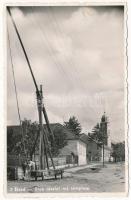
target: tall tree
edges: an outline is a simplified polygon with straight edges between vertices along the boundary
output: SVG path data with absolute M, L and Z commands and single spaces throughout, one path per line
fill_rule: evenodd
M 26 155 L 26 157 L 30 157 L 31 160 L 34 150 L 38 150 L 39 148 L 39 125 L 37 122 L 33 122 L 32 124 L 31 120 L 24 119 L 22 123 L 23 132 L 23 136 L 22 133 L 21 131 L 20 133 L 20 126 L 19 129 L 20 134 L 14 135 L 13 133 L 13 129 L 8 129 L 7 138 L 7 146 L 8 152 L 17 154 L 21 154 L 25 153 Z M 53 130 L 55 140 L 53 144 L 50 143 L 51 139 L 49 135 L 48 136 L 50 147 L 51 151 L 53 156 L 56 156 L 59 152 L 60 149 L 64 147 L 67 143 L 66 137 L 66 133 L 65 128 L 61 125 L 59 126 L 55 126 L 55 128 Z
M 73 117 L 70 117 L 68 122 L 64 122 L 64 127 L 68 129 L 68 130 L 72 132 L 76 135 L 79 136 L 79 134 L 80 134 L 82 129 L 80 123 L 79 123 L 77 118 L 75 116 L 71 116 Z
M 22 121 L 22 129 L 21 128 L 20 126 L 19 129 L 18 129 L 19 133 L 17 135 L 15 134 L 15 135 L 13 135 L 13 129 L 11 129 L 12 133 L 11 135 L 9 134 L 9 131 L 7 132 L 7 141 L 8 141 L 8 138 L 10 138 L 9 141 L 11 140 L 12 141 L 12 145 L 9 144 L 9 142 L 8 142 L 8 149 L 11 149 L 10 153 L 15 153 L 15 154 L 25 154 L 28 158 L 29 156 L 32 157 L 32 154 L 33 152 L 32 152 L 32 149 L 34 145 L 35 140 L 38 134 L 38 131 L 39 131 L 39 126 L 37 122 L 34 122 L 32 123 L 31 120 L 27 120 L 27 119 L 25 119 Z M 36 144 L 36 148 L 38 148 L 38 140 Z M 11 146 L 12 146 L 12 149 L 11 149 Z M 9 135 L 11 136 L 9 137 Z
M 102 144 L 103 140 L 103 136 L 100 130 L 100 126 L 99 123 L 97 123 L 92 130 L 91 134 L 90 132 L 89 135 L 90 139 L 93 140 L 98 144 Z
M 93 133 L 89 135 L 90 137 L 90 139 L 94 140 L 97 144 L 103 148 L 103 168 L 104 166 L 104 162 L 105 158 L 104 149 L 105 149 L 104 145 L 107 145 L 107 136 L 108 138 L 107 131 L 107 122 L 108 124 L 107 119 L 107 117 L 105 115 L 105 111 L 103 116 L 102 114 L 101 120 L 99 125 L 99 123 L 95 124 L 97 125 L 93 128 L 92 132 Z
M 113 148 L 111 156 L 113 157 L 115 162 L 120 161 L 124 161 L 125 159 L 125 142 L 119 142 L 121 143 L 112 144 L 112 150 Z
M 67 136 L 66 129 L 61 125 L 57 124 L 59 125 L 57 125 L 53 128 L 53 132 L 55 140 L 51 147 L 51 151 L 53 156 L 57 156 L 59 153 L 60 149 L 62 149 L 66 144 L 67 146 L 67 138 L 66 140 Z M 49 140 L 51 141 L 50 138 Z
M 12 153 L 15 152 L 16 146 L 16 144 L 22 140 L 22 139 L 21 135 L 18 134 L 14 136 L 13 128 L 11 127 L 10 126 L 7 130 L 7 151 L 8 153 Z

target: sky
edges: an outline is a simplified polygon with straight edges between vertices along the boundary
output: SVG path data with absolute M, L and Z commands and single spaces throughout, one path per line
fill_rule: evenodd
M 109 122 L 108 127 L 111 140 L 116 141 L 123 141 L 125 136 L 125 117 L 124 84 L 125 78 L 124 55 L 124 11 L 122 6 L 109 6 L 79 7 L 81 6 L 47 7 L 15 7 L 11 9 L 12 15 L 14 19 L 29 59 L 38 85 L 43 84 L 43 90 L 44 102 L 50 123 L 62 123 L 68 120 L 70 116 L 75 116 L 82 125 L 82 132 L 86 133 L 90 132 L 97 122 L 99 122 L 105 110 Z M 7 24 L 9 36 L 7 52 L 8 56 L 7 79 L 7 125 L 15 125 L 19 124 L 16 103 L 13 81 L 11 61 L 9 46 L 9 40 L 15 74 L 21 118 L 31 119 L 33 121 L 38 121 L 38 115 L 35 89 L 29 69 L 17 36 L 9 16 L 7 14 Z

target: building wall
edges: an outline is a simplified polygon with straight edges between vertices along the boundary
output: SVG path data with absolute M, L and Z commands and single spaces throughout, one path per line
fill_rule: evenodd
M 78 159 L 78 165 L 83 165 L 87 164 L 86 153 L 86 144 L 79 140 L 77 141 L 77 145 Z
M 87 144 L 87 160 L 90 161 L 100 161 L 101 160 L 102 152 L 101 148 L 95 143 L 96 142 L 91 141 Z
M 68 140 L 68 141 L 67 145 L 63 147 L 60 151 L 60 155 L 71 155 L 72 152 L 73 154 L 77 155 L 77 140 Z
M 78 156 L 78 165 L 83 165 L 87 164 L 86 153 L 86 144 L 83 142 L 79 140 L 68 140 L 68 144 L 60 151 L 60 155 L 64 155 L 67 156 L 72 155 L 72 152 L 75 156 Z M 72 162 L 74 162 L 76 163 L 76 159 L 73 161 L 74 157 L 73 159 L 73 155 L 72 158 Z
M 57 157 L 53 157 L 54 163 L 57 166 L 67 164 L 74 164 L 78 163 L 77 160 L 78 160 L 77 157 L 78 154 L 77 149 L 77 140 L 68 140 L 68 141 L 67 145 L 63 147 L 60 151 L 58 156 Z M 38 166 L 39 164 L 39 152 L 37 152 L 34 157 L 34 154 L 33 157 L 33 161 L 35 161 Z M 49 159 L 49 166 L 51 166 L 50 157 Z
M 105 162 L 109 162 L 110 160 L 110 158 L 111 150 L 107 148 L 106 147 L 105 145 L 104 151 L 104 160 Z M 103 148 L 102 147 L 102 156 L 103 155 Z M 102 162 L 103 160 L 103 156 L 102 157 L 101 160 Z
M 108 133 L 107 144 L 108 147 L 111 148 L 111 139 L 110 134 L 110 130 L 108 130 Z

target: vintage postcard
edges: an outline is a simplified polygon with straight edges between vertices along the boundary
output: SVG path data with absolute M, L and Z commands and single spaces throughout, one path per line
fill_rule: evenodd
M 6 42 L 7 58 L 7 120 L 6 143 L 6 164 L 5 187 L 6 195 L 33 196 L 31 197 L 39 196 L 44 197 L 62 195 L 104 196 L 126 196 L 128 192 L 128 184 L 127 111 L 127 67 L 126 44 L 127 30 L 126 23 L 127 8 L 125 3 L 89 3 L 73 4 L 28 4 L 6 5 L 6 24 L 7 38 Z

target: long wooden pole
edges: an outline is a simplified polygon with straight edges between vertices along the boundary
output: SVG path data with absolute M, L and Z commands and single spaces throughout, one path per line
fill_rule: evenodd
M 45 107 L 44 106 L 43 104 L 43 113 L 47 127 L 49 133 L 50 133 L 52 140 L 52 144 L 54 140 L 54 135 L 51 129 L 49 123 L 50 125 L 49 121 L 46 111 Z
M 33 73 L 33 70 L 32 70 L 30 62 L 25 49 L 19 33 L 14 20 L 13 18 L 9 7 L 7 7 L 7 9 L 11 18 L 13 24 L 18 37 L 22 48 L 27 62 L 32 76 L 33 80 L 36 90 L 36 91 L 39 95 L 39 92 L 35 77 Z M 54 136 L 49 124 L 49 120 L 47 115 L 45 107 L 43 105 L 43 112 L 47 126 L 48 130 L 52 137 L 52 140 L 54 140 Z
M 7 7 L 7 9 L 11 18 L 13 24 L 19 40 L 25 56 L 27 62 L 32 76 L 33 80 L 36 90 L 37 97 L 37 101 L 38 105 L 40 102 L 40 106 L 38 110 L 39 114 L 39 119 L 40 129 L 40 133 L 41 137 L 40 140 L 42 145 L 43 141 L 42 137 L 43 138 L 42 136 L 43 132 L 42 128 L 43 130 L 42 114 L 43 111 L 44 116 L 47 126 L 47 128 L 52 137 L 52 140 L 54 140 L 54 136 L 52 130 L 51 130 L 48 118 L 45 107 L 44 107 L 43 103 L 42 99 L 43 101 L 43 96 L 41 99 L 41 95 L 36 82 L 35 77 L 32 70 L 31 65 L 29 60 L 25 49 L 19 33 L 14 20 L 13 18 L 9 7 Z M 44 148 L 40 145 L 40 152 L 42 152 L 42 148 L 43 148 L 43 152 L 44 152 Z M 42 164 L 45 161 L 41 161 L 43 160 L 41 156 L 40 159 Z M 53 158 L 51 158 L 51 160 L 54 167 L 54 165 Z M 42 165 L 41 163 L 41 167 L 43 167 Z M 41 153 L 40 155 L 42 156 Z
M 9 7 L 7 7 L 7 9 L 11 18 L 13 24 L 18 37 L 22 48 L 27 62 L 32 76 L 34 84 L 35 84 L 36 89 L 37 93 L 39 91 L 38 88 L 34 75 L 32 70 L 31 65 L 29 60 L 25 49 L 22 41 L 19 33 L 14 20 L 13 18 Z
M 44 151 L 44 147 L 43 136 L 43 126 L 42 113 L 43 101 L 42 90 L 42 86 L 40 86 L 39 96 L 37 93 L 37 104 L 38 108 L 39 120 L 40 136 L 39 149 L 39 157 L 40 165 L 40 169 L 45 169 L 45 160 L 44 153 L 45 155 Z

